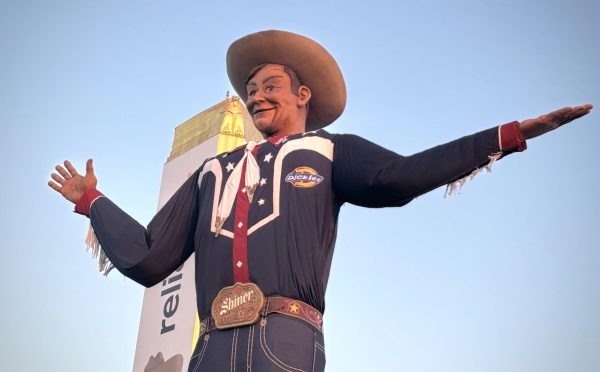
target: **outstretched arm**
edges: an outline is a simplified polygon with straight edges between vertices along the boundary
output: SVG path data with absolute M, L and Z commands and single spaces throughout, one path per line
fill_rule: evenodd
M 120 272 L 148 288 L 166 277 L 189 257 L 194 250 L 194 235 L 198 213 L 197 197 L 199 190 L 197 182 L 200 169 L 189 178 L 160 210 L 146 228 L 140 224 L 95 189 L 97 179 L 94 175 L 92 161 L 88 159 L 85 176 L 80 176 L 70 162 L 65 161 L 65 167 L 57 166 L 58 174 L 54 173 L 48 185 L 76 205 L 76 211 L 89 217 L 99 242 L 109 260 Z
M 400 155 L 357 136 L 351 135 L 338 135 L 334 141 L 333 178 L 335 193 L 340 202 L 346 202 L 365 207 L 389 207 L 405 205 L 414 198 L 438 187 L 452 182 L 487 164 L 491 155 L 499 156 L 498 128 L 494 127 L 409 156 Z
M 524 140 L 536 137 L 572 121 L 590 112 L 592 104 L 573 107 L 567 107 L 533 119 L 527 119 L 520 123 L 515 122 L 496 128 L 491 128 L 410 156 L 402 156 L 356 136 L 348 135 L 337 135 L 334 140 L 334 188 L 340 202 L 347 202 L 368 207 L 402 206 L 414 198 L 438 187 L 462 179 L 494 159 L 515 151 L 522 151 L 525 147 Z

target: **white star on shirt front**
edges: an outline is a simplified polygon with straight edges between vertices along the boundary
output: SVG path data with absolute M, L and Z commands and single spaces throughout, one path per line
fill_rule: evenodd
M 234 168 L 233 162 L 232 164 L 230 161 L 226 167 L 227 171 L 229 172 L 233 170 Z
M 272 157 L 273 157 L 271 153 L 268 153 L 264 158 L 264 162 L 265 162 L 269 163 Z
M 266 178 L 261 178 L 260 182 L 259 182 L 261 186 L 265 185 L 267 183 Z
M 259 201 L 258 199 L 258 204 L 262 206 L 265 202 L 265 200 L 264 199 L 260 199 Z

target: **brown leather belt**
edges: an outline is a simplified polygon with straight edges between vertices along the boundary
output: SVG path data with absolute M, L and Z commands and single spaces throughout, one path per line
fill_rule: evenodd
M 289 298 L 278 296 L 266 297 L 266 303 L 261 313 L 262 317 L 266 317 L 268 314 L 275 313 L 282 314 L 300 319 L 308 323 L 320 332 L 322 332 L 322 314 L 317 310 L 311 306 L 301 301 Z M 212 317 L 208 316 L 200 322 L 200 336 L 217 328 Z

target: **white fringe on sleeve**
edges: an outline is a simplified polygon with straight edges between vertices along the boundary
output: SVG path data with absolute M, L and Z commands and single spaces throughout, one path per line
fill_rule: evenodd
M 489 155 L 488 157 L 490 161 L 484 167 L 474 169 L 470 174 L 464 177 L 452 182 L 448 184 L 445 191 L 444 198 L 454 195 L 458 194 L 463 186 L 466 182 L 472 180 L 475 176 L 481 172 L 483 168 L 489 173 L 490 173 L 495 162 L 502 156 L 503 152 L 499 152 Z
M 85 242 L 87 249 L 87 251 L 91 250 L 92 254 L 92 258 L 98 258 L 99 271 L 104 275 L 102 276 L 107 276 L 108 274 L 114 267 L 110 262 L 99 242 L 91 224 L 90 223 L 89 227 Z

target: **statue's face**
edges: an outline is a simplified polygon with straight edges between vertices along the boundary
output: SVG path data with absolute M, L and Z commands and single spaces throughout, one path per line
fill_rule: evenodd
M 247 83 L 247 89 L 248 97 L 246 103 L 247 109 L 252 116 L 256 128 L 267 137 L 274 136 L 280 134 L 287 134 L 290 129 L 298 120 L 302 106 L 299 102 L 300 97 L 294 94 L 291 87 L 291 78 L 284 70 L 283 65 L 271 64 L 267 64 L 256 73 Z

